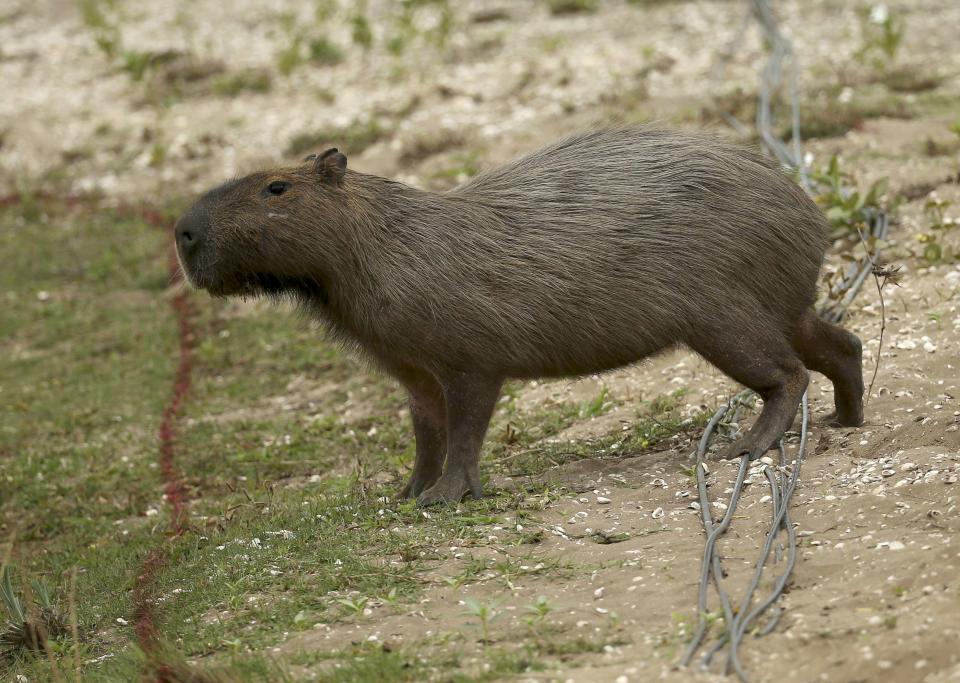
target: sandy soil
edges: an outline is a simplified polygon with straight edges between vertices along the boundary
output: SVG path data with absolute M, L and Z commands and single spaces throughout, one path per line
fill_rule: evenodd
M 401 59 L 350 45 L 346 22 L 331 20 L 325 32 L 344 47 L 345 61 L 335 66 L 303 65 L 288 77 L 274 76 L 271 91 L 222 97 L 203 88 L 155 102 L 164 85 L 152 75 L 137 83 L 99 51 L 73 2 L 9 0 L 0 13 L 0 181 L 11 187 L 102 193 L 112 199 L 170 202 L 258 164 L 291 161 L 284 151 L 293 135 L 376 118 L 388 132 L 349 161 L 354 167 L 430 187 L 447 187 L 453 180 L 437 172 L 455 165 L 466 149 L 491 164 L 590 123 L 624 114 L 696 127 L 710 91 L 754 90 L 763 49 L 754 31 L 747 32 L 719 85 L 709 79 L 719 51 L 734 37 L 743 13 L 742 2 L 665 2 L 642 9 L 610 0 L 596 13 L 552 18 L 541 2 L 454 2 L 458 22 L 442 52 L 427 40 L 415 40 Z M 960 199 L 957 152 L 948 127 L 960 113 L 960 51 L 955 47 L 960 3 L 926 0 L 896 5 L 908 22 L 899 60 L 944 78 L 935 91 L 940 103 L 909 119 L 873 118 L 843 136 L 808 143 L 816 166 L 836 152 L 864 185 L 886 175 L 894 192 L 913 197 L 900 205 L 888 253 L 902 269 L 902 286 L 884 288 L 886 331 L 880 348 L 881 304 L 872 282 L 857 299 L 845 324 L 863 339 L 866 377 L 880 364 L 862 429 L 815 428 L 792 514 L 802 537 L 801 559 L 783 605 L 787 611 L 774 634 L 746 646 L 746 664 L 757 680 L 960 682 L 960 487 L 960 267 L 951 261 L 931 266 L 920 259 L 915 234 L 930 229 L 923 208 L 931 194 L 954 203 L 947 213 L 956 218 Z M 550 620 L 559 630 L 619 642 L 602 652 L 572 655 L 556 670 L 530 676 L 530 680 L 598 681 L 713 680 L 675 667 L 693 612 L 703 535 L 692 501 L 692 482 L 680 469 L 691 464 L 693 444 L 681 440 L 668 450 L 644 458 L 583 461 L 551 470 L 543 477 L 581 492 L 544 503 L 542 557 L 603 565 L 587 580 L 566 581 L 551 573 L 525 575 L 509 586 L 491 578 L 453 589 L 438 579 L 457 572 L 457 554 L 437 569 L 437 584 L 411 612 L 338 625 L 289 640 L 282 648 L 334 647 L 371 638 L 398 643 L 464 628 L 463 598 L 500 600 L 505 616 L 493 625 L 493 640 L 505 642 L 524 633 L 522 606 L 545 594 L 556 608 Z M 243 1 L 223 12 L 221 2 L 125 3 L 121 13 L 123 44 L 142 50 L 177 50 L 228 70 L 274 67 L 285 34 L 277 12 L 295 12 L 304 26 L 313 21 L 309 6 Z M 717 404 L 737 387 L 694 355 L 676 352 L 601 378 L 530 384 L 519 393 L 519 408 L 532 412 L 549 401 L 591 398 L 604 386 L 625 405 L 596 419 L 578 422 L 560 437 L 576 439 L 609 434 L 633 416 L 631 402 L 686 387 L 686 411 Z M 861 41 L 858 2 L 782 2 L 781 16 L 803 60 L 805 84 L 861 69 L 852 58 Z M 734 585 L 745 579 L 762 539 L 770 504 L 757 477 L 723 553 Z M 337 390 L 331 383 L 308 379 L 292 383 L 278 404 L 304 404 L 317 392 Z M 443 130 L 460 140 L 449 148 L 412 158 L 418 142 Z M 827 412 L 832 400 L 830 383 L 816 375 L 810 389 L 815 416 Z M 589 539 L 594 530 L 629 532 L 625 542 L 600 546 Z M 719 496 L 734 473 L 732 464 L 716 465 L 714 494 Z M 389 17 L 389 3 L 371 2 L 371 17 Z M 946 145 L 944 154 L 927 154 L 928 138 Z M 426 31 L 437 20 L 427 12 L 421 19 Z M 957 236 L 948 232 L 945 245 L 958 249 Z M 457 647 L 479 649 L 474 638 Z M 836 253 L 827 268 L 843 264 Z M 491 558 L 510 550 L 491 548 Z

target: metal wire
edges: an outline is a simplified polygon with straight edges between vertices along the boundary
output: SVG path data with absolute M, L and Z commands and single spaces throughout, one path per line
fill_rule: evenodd
M 769 486 L 773 510 L 770 527 L 749 584 L 736 611 L 732 611 L 730 599 L 722 585 L 723 571 L 717 549 L 717 542 L 729 527 L 741 496 L 750 458 L 743 455 L 725 516 L 714 526 L 707 491 L 705 459 L 710 440 L 720 427 L 725 416 L 735 425 L 743 408 L 756 395 L 748 391 L 739 394 L 720 407 L 708 423 L 697 449 L 697 481 L 703 525 L 706 535 L 697 605 L 698 626 L 681 662 L 688 666 L 702 645 L 709 629 L 708 596 L 712 581 L 721 605 L 726 631 L 701 658 L 701 667 L 708 667 L 717 653 L 727 647 L 726 674 L 734 673 L 744 683 L 749 681 L 740 659 L 740 648 L 749 629 L 781 596 L 796 564 L 796 534 L 789 515 L 789 507 L 798 481 L 807 443 L 809 420 L 808 396 L 805 390 L 801 402 L 801 435 L 789 472 L 783 442 L 779 443 L 780 463 L 776 471 L 767 466 L 762 469 Z M 802 153 L 798 87 L 799 65 L 791 44 L 783 34 L 768 0 L 747 0 L 749 13 L 759 26 L 770 51 L 761 75 L 756 122 L 756 127 L 765 148 L 783 164 L 796 170 L 801 185 L 812 195 L 819 184 L 811 177 Z M 818 315 L 831 322 L 839 322 L 875 267 L 879 252 L 875 250 L 850 266 L 817 307 Z M 791 140 L 789 145 L 774 133 L 773 105 L 782 84 L 785 60 L 789 62 L 788 85 L 791 115 Z M 782 571 L 775 579 L 769 595 L 752 605 L 772 552 L 775 565 L 783 561 L 783 544 L 773 546 L 781 535 L 786 535 L 786 557 Z M 883 211 L 873 211 L 868 215 L 867 230 L 869 237 L 881 240 L 887 236 L 889 218 Z M 714 70 L 714 78 L 718 78 L 722 68 L 729 60 L 746 27 L 746 19 Z M 767 623 L 755 631 L 758 637 L 772 632 L 784 610 L 778 607 Z M 745 131 L 747 127 L 726 111 L 723 117 L 736 129 Z

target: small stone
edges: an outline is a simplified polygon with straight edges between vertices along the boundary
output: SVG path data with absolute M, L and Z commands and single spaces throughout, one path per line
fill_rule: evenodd
M 896 540 L 892 541 L 886 542 L 881 542 L 877 544 L 877 549 L 885 548 L 891 550 L 902 550 L 906 547 L 901 541 Z
M 599 587 L 601 588 L 597 588 L 594 592 L 594 599 L 602 599 L 604 592 L 604 587 Z
M 611 499 L 608 498 L 603 496 L 597 496 L 596 500 L 597 504 L 605 505 L 611 503 Z
M 937 350 L 937 346 L 928 340 L 923 346 L 924 351 L 928 353 L 932 353 Z
M 657 507 L 651 514 L 652 518 L 657 519 L 664 517 L 664 511 L 662 507 Z

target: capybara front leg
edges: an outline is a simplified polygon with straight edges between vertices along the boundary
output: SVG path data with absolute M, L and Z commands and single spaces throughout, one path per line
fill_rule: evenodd
M 419 495 L 417 499 L 418 505 L 425 506 L 441 503 L 458 503 L 469 491 L 476 499 L 482 496 L 482 490 L 480 480 L 479 461 L 482 444 L 502 383 L 502 378 L 492 378 L 463 373 L 453 373 L 448 377 L 441 379 L 446 402 L 447 454 L 445 471 L 434 485 Z

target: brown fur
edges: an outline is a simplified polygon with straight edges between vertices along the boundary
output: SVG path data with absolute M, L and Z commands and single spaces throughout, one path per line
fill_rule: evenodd
M 855 336 L 817 318 L 810 310 L 826 243 L 825 219 L 810 198 L 771 161 L 746 149 L 707 138 L 634 126 L 589 132 L 567 139 L 476 178 L 448 194 L 424 192 L 393 181 L 347 170 L 345 156 L 332 149 L 300 166 L 253 174 L 211 190 L 177 224 L 178 253 L 189 280 L 214 294 L 288 296 L 325 321 L 340 339 L 370 356 L 410 391 L 418 460 L 404 495 L 418 495 L 422 504 L 459 499 L 467 491 L 480 495 L 478 452 L 501 385 L 506 378 L 581 375 L 624 366 L 677 344 L 686 344 L 730 376 L 760 393 L 766 405 L 754 428 L 729 451 L 755 457 L 773 445 L 790 423 L 811 369 L 823 372 L 836 384 L 837 422 L 856 425 L 862 422 L 860 345 Z

